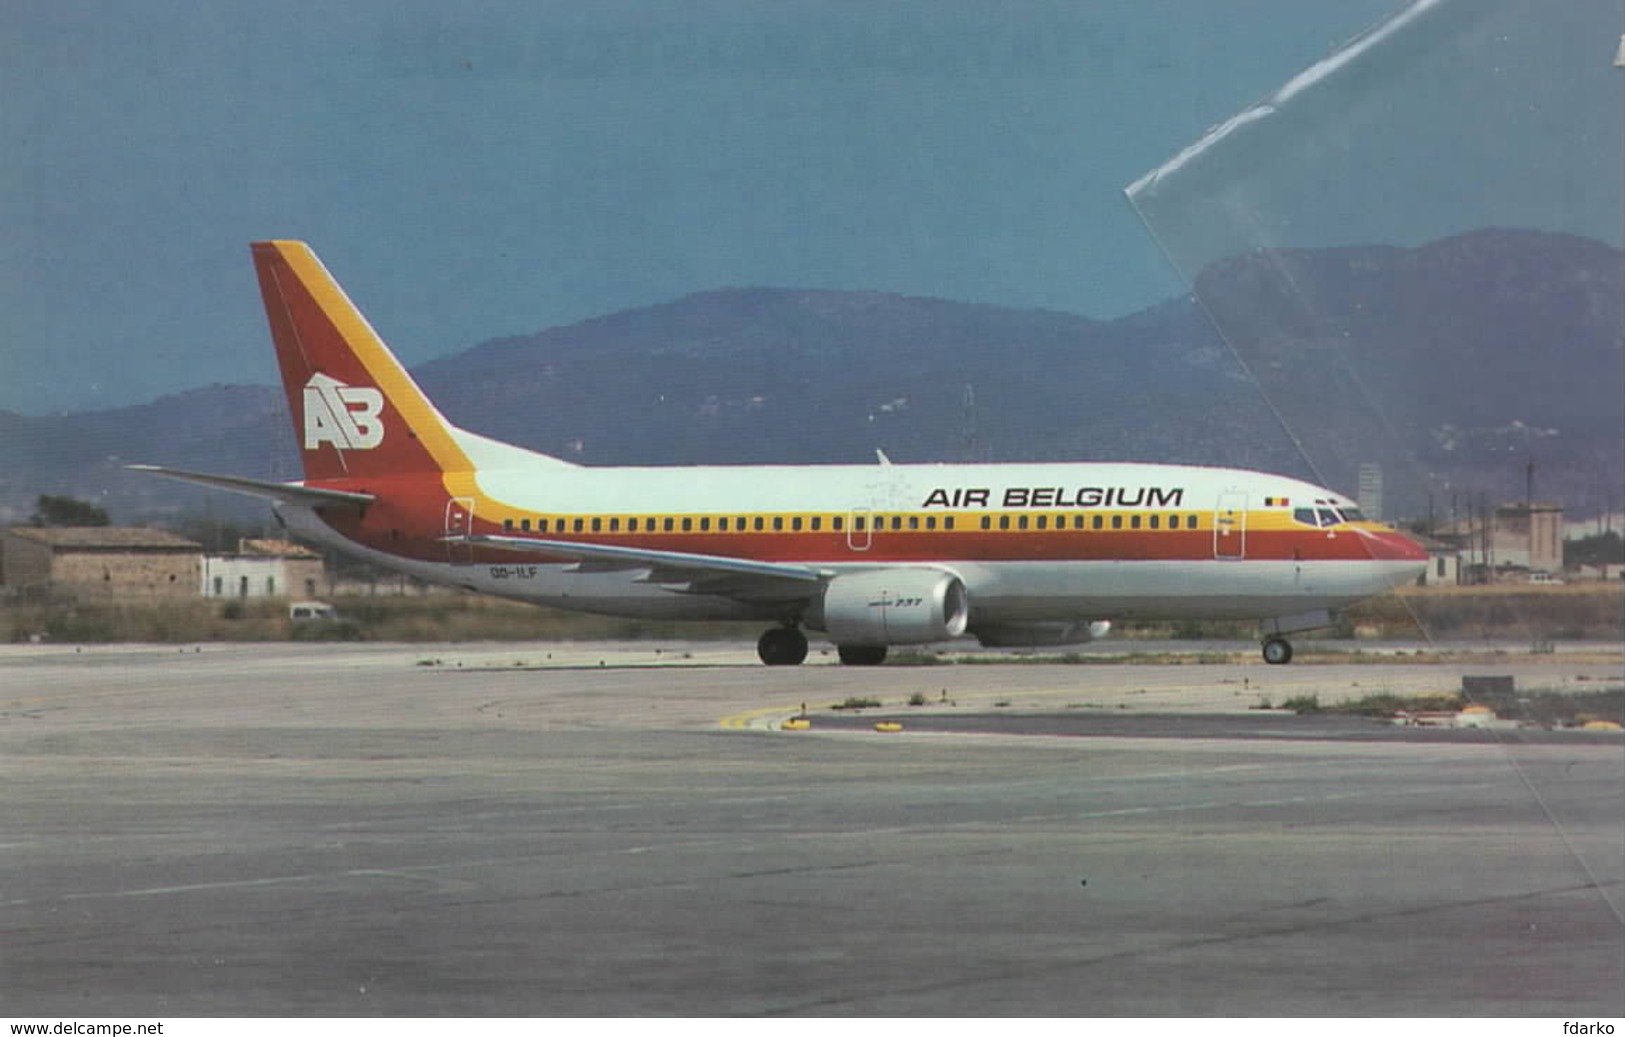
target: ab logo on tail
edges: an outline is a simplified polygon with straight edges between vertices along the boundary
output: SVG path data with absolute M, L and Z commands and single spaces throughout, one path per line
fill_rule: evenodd
M 381 417 L 383 397 L 379 389 L 368 387 L 351 387 L 325 374 L 317 373 L 310 378 L 303 390 L 304 444 L 305 450 L 317 450 L 322 443 L 330 443 L 340 450 L 369 450 L 378 447 L 384 439 L 385 429 Z

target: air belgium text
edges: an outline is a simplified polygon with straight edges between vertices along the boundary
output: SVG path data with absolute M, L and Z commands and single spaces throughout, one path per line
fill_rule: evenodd
M 941 507 L 950 508 L 1001 507 L 1007 509 L 1034 508 L 1080 508 L 1111 507 L 1136 508 L 1178 508 L 1183 506 L 1184 488 L 1142 487 L 1011 487 L 1003 489 L 1002 496 L 995 497 L 992 488 L 934 488 L 927 496 L 921 508 Z

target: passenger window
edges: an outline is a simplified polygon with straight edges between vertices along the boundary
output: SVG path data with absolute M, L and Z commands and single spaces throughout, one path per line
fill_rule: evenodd
M 980 529 L 987 530 L 991 528 L 991 516 L 983 515 L 980 521 Z
M 821 531 L 821 516 L 813 516 L 810 521 L 810 527 L 812 531 Z
M 628 532 L 637 532 L 639 527 L 639 521 L 636 517 L 628 518 Z
M 612 517 L 609 522 L 609 528 L 611 532 L 618 532 L 620 527 L 620 521 L 618 517 Z
M 754 519 L 754 529 L 757 531 L 762 531 L 765 527 L 763 516 L 756 516 Z
M 915 530 L 919 529 L 919 518 L 916 516 L 910 516 L 908 519 L 908 528 L 911 530 Z
M 503 521 L 503 528 L 505 532 L 512 532 L 514 527 L 514 522 L 512 518 L 505 518 Z
M 782 531 L 784 527 L 784 520 L 782 516 L 774 516 L 773 521 L 773 529 L 776 531 Z
M 663 522 L 663 530 L 666 532 L 670 532 L 674 530 L 675 526 L 674 518 L 666 517 Z
M 1114 530 L 1123 528 L 1123 517 L 1120 515 L 1113 515 L 1111 518 L 1111 525 Z
M 803 520 L 801 516 L 793 516 L 791 522 L 792 531 L 801 531 L 803 524 Z
M 1103 517 L 1097 514 L 1092 517 L 1092 529 L 1099 530 L 1103 528 Z
M 901 516 L 893 516 L 891 522 L 891 528 L 895 531 L 901 530 L 902 526 L 902 520 Z
M 1142 518 L 1139 514 L 1135 514 L 1130 517 L 1130 528 L 1135 529 L 1140 529 L 1142 524 Z
M 999 528 L 1002 530 L 1008 530 L 1010 527 L 1010 515 L 999 515 Z
M 700 520 L 700 530 L 703 532 L 710 532 L 710 525 L 711 521 L 709 517 L 702 517 Z
M 927 516 L 926 521 L 926 530 L 935 530 L 937 525 L 936 518 L 935 516 Z
M 594 532 L 600 532 L 602 520 L 598 517 L 593 517 L 591 520 L 591 530 Z
M 683 532 L 690 532 L 693 527 L 693 522 L 691 517 L 683 517 L 681 520 L 681 528 Z
M 1043 515 L 1037 516 L 1036 525 L 1037 529 L 1043 530 L 1047 528 L 1047 516 Z
M 953 516 L 945 516 L 943 525 L 945 530 L 953 530 L 955 527 L 955 520 Z
M 584 527 L 584 523 L 583 519 L 578 517 L 573 522 L 573 528 L 575 532 L 582 532 Z
M 718 517 L 718 532 L 724 532 L 728 531 L 729 525 L 728 517 Z
M 530 531 L 531 525 L 530 519 L 526 518 L 521 520 L 521 530 L 526 532 Z
M 1024 530 L 1028 528 L 1029 522 L 1029 517 L 1024 514 L 1019 516 L 1018 517 L 1018 528 Z
M 844 525 L 844 517 L 836 516 L 832 521 L 833 530 L 838 532 L 843 531 Z

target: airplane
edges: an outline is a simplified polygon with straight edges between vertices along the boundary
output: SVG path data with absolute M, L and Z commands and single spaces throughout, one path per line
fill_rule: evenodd
M 1140 463 L 892 464 L 879 451 L 873 465 L 599 467 L 579 465 L 472 433 L 445 420 L 306 243 L 282 240 L 252 243 L 251 250 L 302 459 L 304 480 L 277 482 L 138 464 L 134 469 L 267 499 L 292 535 L 427 581 L 572 610 L 643 618 L 765 621 L 757 653 L 765 665 L 799 665 L 808 655 L 807 629 L 825 635 L 847 665 L 879 665 L 890 647 L 973 637 L 986 646 L 1062 645 L 1087 641 L 1120 620 L 1242 619 L 1259 620 L 1264 661 L 1287 664 L 1294 653 L 1287 635 L 1329 625 L 1336 611 L 1415 579 L 1428 559 L 1420 544 L 1386 525 L 1366 520 L 1349 498 L 1301 480 L 1239 469 Z

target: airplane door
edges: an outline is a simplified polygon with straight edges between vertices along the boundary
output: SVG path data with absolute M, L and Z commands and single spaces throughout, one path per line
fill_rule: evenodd
M 447 503 L 445 514 L 444 535 L 449 538 L 466 536 L 473 531 L 472 523 L 475 504 L 474 498 L 451 498 Z M 448 561 L 454 564 L 472 564 L 473 548 L 471 544 L 448 538 L 447 545 Z
M 1246 531 L 1247 494 L 1239 491 L 1227 491 L 1220 494 L 1214 514 L 1214 558 L 1219 559 L 1241 559 L 1245 557 Z
M 872 534 L 873 516 L 869 508 L 852 508 L 848 514 L 846 524 L 846 538 L 849 551 L 868 551 L 872 542 Z

